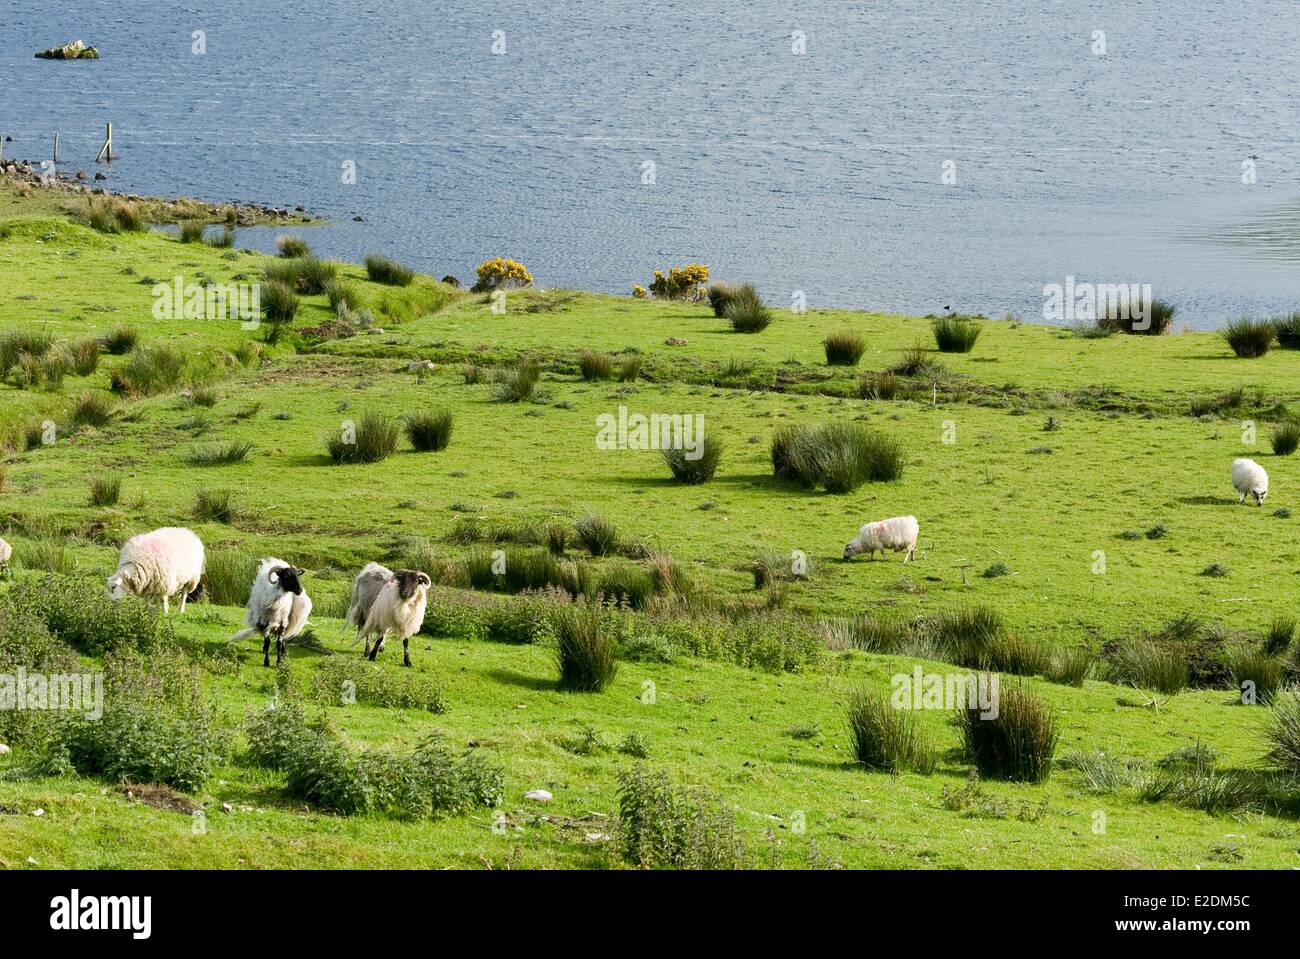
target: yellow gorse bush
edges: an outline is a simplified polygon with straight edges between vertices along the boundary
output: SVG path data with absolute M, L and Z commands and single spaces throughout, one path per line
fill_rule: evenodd
M 655 297 L 664 299 L 697 301 L 703 298 L 704 292 L 703 285 L 708 281 L 709 271 L 707 266 L 699 263 L 670 268 L 666 276 L 662 271 L 655 271 L 649 290 Z
M 477 281 L 474 287 L 475 291 L 483 291 L 531 286 L 533 282 L 533 275 L 522 263 L 506 258 L 498 257 L 481 263 L 476 269 Z

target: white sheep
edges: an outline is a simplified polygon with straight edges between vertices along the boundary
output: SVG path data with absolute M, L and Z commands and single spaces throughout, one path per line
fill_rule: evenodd
M 131 537 L 120 550 L 117 571 L 106 580 L 106 593 L 110 599 L 117 600 L 129 594 L 138 596 L 161 597 L 165 616 L 169 613 L 169 598 L 180 593 L 180 614 L 184 613 L 187 596 L 198 588 L 204 570 L 205 558 L 203 543 L 190 529 L 167 527 Z
M 409 570 L 398 570 L 390 580 L 384 584 L 375 598 L 360 634 L 366 641 L 365 654 L 372 662 L 381 650 L 388 635 L 392 634 L 402 639 L 404 650 L 404 666 L 410 667 L 409 640 L 422 627 L 431 580 L 426 573 Z M 368 638 L 372 635 L 378 637 L 372 649 Z
M 383 587 L 394 579 L 393 571 L 378 563 L 369 562 L 354 579 L 349 606 L 346 615 L 346 622 L 356 628 L 358 640 L 376 599 Z
M 0 538 L 0 567 L 8 564 L 12 556 L 12 547 L 4 540 Z
M 908 515 L 864 524 L 860 529 L 858 537 L 846 545 L 844 551 L 844 559 L 848 560 L 858 553 L 867 552 L 872 560 L 877 550 L 884 556 L 886 550 L 905 551 L 904 564 L 913 558 L 919 534 L 919 525 L 916 517 Z
M 1249 458 L 1238 458 L 1233 461 L 1231 468 L 1231 476 L 1234 488 L 1239 492 L 1239 503 L 1244 502 L 1246 495 L 1254 495 L 1257 506 L 1261 505 L 1268 493 L 1269 482 L 1267 472 L 1258 464 Z
M 277 667 L 285 655 L 285 641 L 301 632 L 312 609 L 312 601 L 303 588 L 299 579 L 306 571 L 269 556 L 261 561 L 247 602 L 245 620 L 247 627 L 236 634 L 231 641 L 238 641 L 260 633 L 263 637 L 264 666 L 270 666 L 269 655 L 271 637 L 275 635 L 277 646 Z

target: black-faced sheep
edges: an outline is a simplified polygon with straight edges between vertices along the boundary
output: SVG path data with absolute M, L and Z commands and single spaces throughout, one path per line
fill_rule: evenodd
M 352 588 L 350 602 L 346 615 L 346 622 L 356 628 L 358 640 L 377 597 L 384 586 L 395 578 L 390 569 L 378 563 L 370 562 L 365 565 L 355 578 Z
M 235 635 L 232 640 L 238 641 L 256 634 L 263 635 L 264 666 L 270 666 L 269 652 L 272 635 L 276 638 L 277 657 L 276 666 L 280 665 L 285 653 L 285 641 L 301 632 L 312 609 L 312 602 L 302 586 L 300 578 L 306 571 L 269 556 L 261 561 L 250 593 L 245 616 L 246 628 Z
M 404 651 L 404 666 L 410 667 L 409 638 L 420 630 L 424 617 L 431 580 L 426 573 L 409 570 L 399 570 L 380 589 L 375 597 L 360 633 L 366 641 L 365 654 L 372 662 L 383 647 L 386 637 L 391 634 L 402 639 Z M 372 648 L 369 639 L 372 635 L 378 638 Z
M 1239 492 L 1239 503 L 1244 502 L 1247 495 L 1254 495 L 1257 506 L 1261 506 L 1268 493 L 1269 481 L 1267 473 L 1262 466 L 1249 458 L 1238 458 L 1233 461 L 1231 468 L 1231 476 L 1234 488 Z
M 190 529 L 166 527 L 132 537 L 122 546 L 116 572 L 106 580 L 106 594 L 114 601 L 128 595 L 161 597 L 164 613 L 169 615 L 169 598 L 180 593 L 180 614 L 184 613 L 187 596 L 198 588 L 204 568 L 205 558 L 203 543 Z

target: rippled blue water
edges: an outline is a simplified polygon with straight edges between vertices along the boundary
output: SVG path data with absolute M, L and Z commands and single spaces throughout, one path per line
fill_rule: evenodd
M 352 258 L 382 250 L 433 274 L 471 277 L 473 264 L 496 254 L 523 259 L 541 283 L 623 292 L 659 267 L 690 261 L 706 262 L 719 277 L 754 280 L 777 303 L 804 289 L 810 303 L 927 313 L 947 307 L 1042 320 L 1043 285 L 1066 279 L 1148 283 L 1195 328 L 1212 328 L 1239 315 L 1300 308 L 1300 6 L 1269 0 L 1239 6 L 1204 0 L 1105 2 L 751 2 L 453 3 L 413 0 L 144 3 L 124 0 L 8 1 L 0 29 L 0 120 L 7 156 L 43 159 L 58 129 L 66 170 L 91 169 L 105 120 L 113 120 L 118 153 L 108 184 L 116 189 L 306 206 L 336 221 L 312 233 L 318 252 Z M 80 37 L 102 50 L 99 62 L 35 61 L 35 50 Z M 1256 157 L 1257 183 L 1242 184 L 1242 163 Z M 791 53 L 793 31 L 806 34 L 806 55 Z M 945 160 L 955 162 L 956 184 L 940 182 Z M 207 53 L 191 52 L 195 30 L 205 31 Z M 252 231 L 240 244 L 269 245 L 265 231 Z M 340 182 L 348 160 L 358 168 L 356 185 Z M 505 55 L 491 53 L 496 30 L 505 31 Z M 1096 30 L 1105 32 L 1106 56 L 1092 52 Z M 642 183 L 644 162 L 655 163 L 655 183 Z

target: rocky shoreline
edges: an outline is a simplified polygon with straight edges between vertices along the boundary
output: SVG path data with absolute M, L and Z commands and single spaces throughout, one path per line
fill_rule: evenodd
M 156 223 L 169 223 L 197 219 L 212 222 L 225 222 L 237 227 L 264 225 L 294 225 L 323 224 L 326 220 L 308 213 L 302 205 L 282 208 L 259 204 L 239 203 L 215 203 L 191 197 L 163 198 L 113 191 L 91 183 L 106 181 L 106 175 L 97 171 L 93 178 L 82 169 L 71 175 L 60 173 L 47 183 L 36 163 L 7 159 L 0 163 L 0 181 L 24 193 L 36 190 L 47 190 L 66 195 L 70 199 L 80 196 L 109 196 L 140 204 L 147 220 Z

